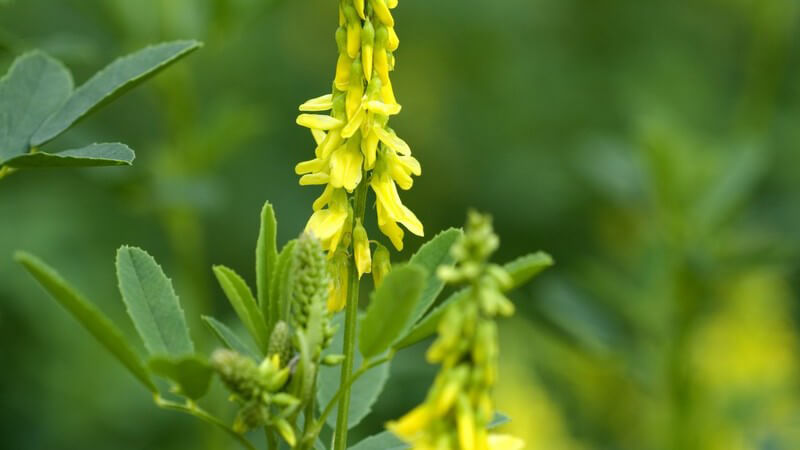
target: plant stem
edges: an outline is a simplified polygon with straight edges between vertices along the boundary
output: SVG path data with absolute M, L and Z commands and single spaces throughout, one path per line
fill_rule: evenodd
M 159 395 L 154 395 L 154 401 L 157 406 L 164 409 L 182 412 L 192 415 L 204 421 L 220 428 L 239 442 L 244 447 L 249 450 L 257 450 L 243 435 L 238 433 L 226 424 L 216 417 L 210 414 L 201 408 L 196 403 L 187 400 L 185 404 L 175 402 L 167 400 Z
M 265 427 L 265 433 L 267 445 L 268 450 L 277 450 L 279 447 L 279 445 L 273 430 Z
M 394 357 L 394 350 L 391 350 L 387 355 L 363 365 L 348 379 L 346 383 L 341 384 L 334 396 L 329 402 L 311 429 L 306 432 L 303 439 L 307 441 L 313 440 L 318 435 L 325 423 L 327 418 L 330 414 L 337 403 L 342 397 L 345 392 L 349 392 L 349 389 L 352 385 L 357 380 L 368 371 L 373 368 L 389 361 Z
M 345 359 L 342 365 L 340 389 L 344 388 L 340 399 L 336 427 L 334 435 L 334 450 L 344 450 L 346 446 L 350 398 L 350 384 L 345 381 L 350 380 L 355 358 L 355 343 L 358 311 L 359 289 L 359 280 L 354 259 L 354 257 L 348 260 L 348 271 L 349 287 L 346 308 L 346 315 L 344 335 L 344 351 Z M 354 219 L 353 223 L 363 220 L 366 205 L 367 189 L 366 173 L 357 188 L 355 194 Z

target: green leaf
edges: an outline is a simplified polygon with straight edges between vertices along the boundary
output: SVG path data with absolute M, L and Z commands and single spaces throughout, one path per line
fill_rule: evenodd
M 268 329 L 270 333 L 277 320 L 273 320 L 270 313 L 270 285 L 273 281 L 278 256 L 277 247 L 277 227 L 275 215 L 272 205 L 267 201 L 263 207 L 261 213 L 260 227 L 256 250 L 256 273 L 258 301 L 262 309 L 263 316 L 267 319 L 268 325 Z
M 412 322 L 417 322 L 428 310 L 434 302 L 436 298 L 441 292 L 445 283 L 436 276 L 436 270 L 441 265 L 451 264 L 453 259 L 450 253 L 450 249 L 455 242 L 463 235 L 463 231 L 459 229 L 451 228 L 440 233 L 426 243 L 413 255 L 409 261 L 410 264 L 418 265 L 427 271 L 427 279 L 423 292 L 414 308 L 412 316 Z
M 359 340 L 359 348 L 364 357 L 369 358 L 377 355 L 388 349 L 396 339 L 402 335 L 412 324 L 412 317 L 413 309 L 424 289 L 426 273 L 423 268 L 410 264 L 392 270 L 386 277 L 378 289 L 373 292 L 372 299 L 364 317 L 361 321 Z
M 375 434 L 360 441 L 355 445 L 350 447 L 350 450 L 402 450 L 411 448 L 411 446 L 400 439 L 389 431 L 385 431 Z M 492 429 L 509 422 L 509 418 L 501 413 L 496 412 L 494 417 L 487 427 L 488 429 Z
M 212 317 L 208 316 L 202 316 L 202 319 L 220 341 L 226 347 L 239 353 L 250 357 L 255 360 L 259 360 L 260 358 L 259 354 L 249 345 L 242 341 L 239 336 L 223 323 Z
M 264 319 L 253 295 L 250 289 L 242 278 L 231 269 L 224 266 L 213 266 L 214 274 L 238 316 L 256 342 L 263 354 L 267 351 L 269 336 Z
M 387 430 L 366 438 L 349 448 L 351 450 L 402 450 L 411 448 L 411 446 Z
M 204 396 L 208 391 L 213 373 L 213 370 L 205 359 L 199 355 L 188 355 L 182 357 L 174 358 L 163 356 L 155 356 L 149 360 L 148 365 L 153 372 L 174 382 L 177 393 L 186 397 L 196 400 Z
M 413 327 L 410 332 L 393 345 L 395 349 L 401 349 L 416 343 L 435 333 L 439 322 L 449 305 L 460 301 L 468 295 L 470 289 L 464 288 L 451 295 Z M 526 283 L 536 275 L 548 267 L 553 266 L 553 260 L 551 256 L 543 252 L 537 252 L 516 259 L 502 267 L 511 275 L 512 284 L 508 291 L 512 290 Z
M 57 272 L 34 256 L 24 252 L 16 252 L 15 258 L 47 291 L 54 298 L 96 339 L 112 354 L 149 390 L 154 393 L 159 392 L 139 357 L 133 350 L 117 327 L 101 312 L 68 284 Z
M 389 377 L 390 364 L 387 362 L 371 369 L 354 382 L 351 388 L 351 396 L 348 422 L 348 426 L 352 428 L 359 424 L 371 411 L 372 406 L 377 400 Z M 321 366 L 317 382 L 317 396 L 320 413 L 335 395 L 340 385 L 341 373 L 341 367 L 335 366 Z M 338 329 L 326 354 L 343 354 L 343 350 L 345 313 L 339 313 L 333 320 L 333 326 Z M 356 352 L 354 360 L 354 367 L 358 368 L 362 365 L 364 359 L 360 353 Z M 331 428 L 335 428 L 337 414 L 333 413 L 328 416 L 327 421 Z
M 56 153 L 37 152 L 20 155 L 6 161 L 5 165 L 16 168 L 39 168 L 62 167 L 85 167 L 108 166 L 130 165 L 135 157 L 134 152 L 126 145 L 119 143 L 102 143 L 100 144 L 93 144 L 83 148 L 67 150 Z
M 71 74 L 61 62 L 39 51 L 33 51 L 16 58 L 7 74 L 0 81 L 0 166 L 5 160 L 29 152 L 31 137 L 45 120 L 60 106 L 66 101 L 72 91 L 73 83 Z
M 289 308 L 292 282 L 290 269 L 293 251 L 296 244 L 296 240 L 290 240 L 283 248 L 278 256 L 272 281 L 270 285 L 269 306 L 270 331 L 276 323 L 281 320 L 287 321 Z
M 128 312 L 149 353 L 163 355 L 180 356 L 194 353 L 194 349 L 182 309 L 171 282 L 153 258 L 143 250 L 135 247 L 123 246 L 118 250 L 116 262 L 119 287 Z
M 84 84 L 76 89 L 69 99 L 36 130 L 31 139 L 32 146 L 38 146 L 52 139 L 76 123 L 82 118 L 162 70 L 200 47 L 200 43 L 192 40 L 163 43 L 148 47 L 116 60 L 96 74 Z

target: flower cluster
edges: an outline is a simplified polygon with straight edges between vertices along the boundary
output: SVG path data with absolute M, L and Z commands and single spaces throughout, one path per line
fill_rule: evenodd
M 439 267 L 438 276 L 449 283 L 467 283 L 470 290 L 463 300 L 450 306 L 439 324 L 437 339 L 427 351 L 428 362 L 441 364 L 441 369 L 424 403 L 398 420 L 387 424 L 391 431 L 408 442 L 417 450 L 440 449 L 483 450 L 515 450 L 523 447 L 522 441 L 511 436 L 488 433 L 488 426 L 494 413 L 491 391 L 497 377 L 498 338 L 495 320 L 496 315 L 509 316 L 514 312 L 513 304 L 501 293 L 512 284 L 510 277 L 500 266 L 486 263 L 500 242 L 492 229 L 490 219 L 473 212 L 469 216 L 466 234 L 452 248 L 451 252 L 457 265 Z
M 318 237 L 332 260 L 339 250 L 347 252 L 350 242 L 349 236 L 356 232 L 354 238 L 356 265 L 360 276 L 371 271 L 369 241 L 363 228 L 354 217 L 352 201 L 359 186 L 372 188 L 376 195 L 378 226 L 398 250 L 402 250 L 404 232 L 399 223 L 414 235 L 423 236 L 423 226 L 414 213 L 401 203 L 397 188 L 410 189 L 413 183 L 412 175 L 420 176 L 421 167 L 408 146 L 388 125 L 389 117 L 400 113 L 401 107 L 396 101 L 389 75 L 395 64 L 394 52 L 399 44 L 390 8 L 396 7 L 398 0 L 341 0 L 340 4 L 339 26 L 335 34 L 339 52 L 332 93 L 309 100 L 301 105 L 297 123 L 310 129 L 316 144 L 313 159 L 297 164 L 296 169 L 301 185 L 326 185 L 323 193 L 313 204 L 313 213 L 305 229 Z M 341 289 L 347 289 L 345 284 L 339 291 L 330 295 L 342 297 Z M 331 301 L 334 306 L 343 307 L 343 302 Z

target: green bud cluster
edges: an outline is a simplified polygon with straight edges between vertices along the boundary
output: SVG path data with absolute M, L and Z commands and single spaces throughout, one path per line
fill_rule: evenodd
M 231 350 L 221 349 L 213 353 L 211 359 L 212 366 L 228 389 L 233 393 L 232 398 L 242 406 L 234 424 L 234 430 L 243 433 L 251 429 L 267 425 L 274 425 L 283 420 L 295 411 L 300 404 L 300 400 L 289 394 L 281 391 L 289 379 L 290 375 L 290 367 L 281 365 L 278 353 L 266 358 L 258 365 L 250 358 Z
M 319 241 L 309 234 L 305 233 L 298 239 L 293 251 L 291 270 L 293 274 L 293 283 L 291 305 L 291 315 L 292 325 L 297 329 L 304 330 L 312 353 L 312 359 L 318 358 L 324 348 L 329 345 L 335 332 L 330 320 L 330 315 L 327 308 L 328 295 L 331 282 L 327 259 L 324 251 Z

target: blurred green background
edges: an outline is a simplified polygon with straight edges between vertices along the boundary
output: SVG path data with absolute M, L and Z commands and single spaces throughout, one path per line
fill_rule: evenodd
M 499 261 L 541 248 L 551 252 L 559 264 L 515 296 L 519 314 L 502 325 L 502 370 L 496 401 L 515 421 L 505 429 L 526 439 L 530 449 L 800 449 L 800 200 L 800 35 L 796 0 L 502 0 L 401 0 L 395 15 L 401 41 L 393 84 L 403 111 L 392 124 L 411 145 L 425 171 L 403 199 L 424 222 L 428 235 L 462 222 L 468 206 L 492 213 L 502 241 Z M 281 242 L 301 231 L 319 189 L 298 187 L 294 164 L 311 156 L 313 141 L 294 121 L 298 103 L 328 91 L 335 63 L 336 2 L 329 0 L 0 0 L 0 72 L 25 50 L 39 47 L 67 62 L 79 83 L 117 56 L 166 39 L 195 38 L 206 42 L 203 49 L 91 117 L 52 145 L 122 140 L 138 151 L 134 168 L 23 171 L 0 182 L 0 445 L 9 449 L 236 449 L 226 437 L 180 415 L 155 409 L 145 391 L 10 259 L 13 249 L 28 249 L 49 261 L 134 337 L 114 283 L 113 254 L 123 242 L 147 248 L 174 278 L 198 343 L 208 351 L 215 343 L 196 318 L 210 312 L 231 319 L 232 313 L 212 279 L 210 263 L 224 263 L 251 279 L 259 207 L 268 199 L 277 207 Z M 436 370 L 424 362 L 425 342 L 396 358 L 388 386 L 369 418 L 353 432 L 353 442 L 420 403 Z M 404 258 L 423 242 L 411 236 Z

